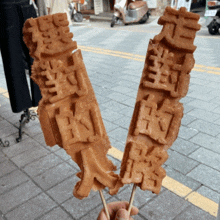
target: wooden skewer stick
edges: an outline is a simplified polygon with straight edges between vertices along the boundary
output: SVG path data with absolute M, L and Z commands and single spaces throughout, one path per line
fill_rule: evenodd
M 109 219 L 107 220 L 110 220 L 110 217 L 106 202 L 106 201 L 103 194 L 102 190 L 99 190 L 100 196 L 105 210 L 107 218 Z
M 133 187 L 130 199 L 129 204 L 128 210 L 129 216 L 131 211 L 131 210 L 134 199 L 135 194 L 136 190 L 136 186 L 137 187 L 135 183 L 133 186 Z

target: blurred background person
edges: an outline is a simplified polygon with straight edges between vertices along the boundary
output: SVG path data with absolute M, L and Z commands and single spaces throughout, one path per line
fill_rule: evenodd
M 67 13 L 67 16 L 69 23 L 70 26 L 72 23 L 72 21 L 70 15 L 69 8 L 69 4 L 74 0 L 46 0 L 46 6 L 48 10 L 48 14 L 63 13 Z

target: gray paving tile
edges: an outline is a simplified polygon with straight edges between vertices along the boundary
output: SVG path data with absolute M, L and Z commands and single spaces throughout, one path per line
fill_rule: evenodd
M 0 112 L 3 118 L 5 118 L 5 117 L 4 113 L 8 115 L 8 117 L 15 115 L 16 114 L 12 112 L 10 104 L 9 99 L 5 97 L 2 97 L 2 94 L 1 97 L 2 105 L 0 107 Z
M 195 120 L 196 120 L 196 118 L 187 114 L 184 114 L 184 115 L 181 121 L 181 125 L 187 126 L 185 125 L 187 125 Z
M 219 114 L 220 114 L 220 104 L 218 107 L 212 110 L 212 112 Z
M 197 181 L 183 174 L 178 171 L 177 171 L 169 166 L 166 166 L 165 168 L 167 175 L 168 176 L 179 182 L 193 190 L 194 190 L 198 189 L 201 185 L 202 184 Z
M 11 117 L 8 117 L 7 120 L 9 122 L 12 124 L 17 126 L 18 128 L 20 117 L 22 117 L 18 114 L 15 114 L 11 115 Z
M 77 172 L 76 171 L 73 167 L 66 163 L 63 163 L 58 165 L 37 176 L 33 177 L 34 181 L 35 181 L 45 190 L 49 189 L 70 176 Z
M 136 97 L 132 97 L 128 99 L 124 101 L 123 100 L 123 104 L 124 104 L 130 107 L 134 108 L 136 100 Z
M 3 138 L 11 135 L 17 132 L 18 131 L 16 127 L 15 127 L 11 124 L 5 120 L 1 120 L 0 122 L 0 126 L 1 136 L 0 138 Z
M 1 161 L 0 165 L 1 169 L 0 170 L 0 177 L 5 175 L 17 169 L 17 168 L 11 161 L 7 159 L 3 161 L 2 162 L 2 158 L 0 155 L 0 163 Z M 1 156 L 1 151 L 0 154 Z
M 127 80 L 120 80 L 118 83 L 118 85 L 126 87 L 128 87 L 137 91 L 139 86 L 139 83 L 135 83 L 131 81 Z
M 36 147 L 25 151 L 18 155 L 10 159 L 19 167 L 22 167 L 42 157 L 47 155 L 50 152 L 45 149 L 45 148 L 40 145 L 36 146 L 34 146 Z
M 197 189 L 197 192 L 204 196 L 204 197 L 208 198 L 213 201 L 217 203 L 218 205 L 220 198 L 220 193 L 217 192 L 212 190 L 212 189 L 209 188 L 205 186 L 201 186 L 201 187 Z
M 122 114 L 130 118 L 131 119 L 134 109 L 134 108 L 128 106 L 127 105 L 124 109 L 120 110 L 120 114 Z
M 113 87 L 112 90 L 129 96 L 132 95 L 130 94 L 136 92 L 132 89 L 128 88 L 124 86 L 115 86 L 117 87 Z M 133 98 L 133 95 L 132 96 Z
M 87 213 L 82 217 L 80 217 L 80 220 L 85 220 L 92 219 L 90 220 L 95 219 L 93 220 L 97 219 L 97 218 L 99 214 L 103 208 L 103 205 L 102 204 L 98 205 L 98 206 Z M 105 202 L 107 202 L 107 204 L 112 202 L 116 202 L 118 200 L 114 197 L 111 198 Z
M 183 139 L 179 137 L 175 140 L 175 141 L 171 147 L 171 149 L 185 155 L 188 155 L 193 152 L 201 146 L 199 146 L 193 143 Z
M 73 197 L 62 204 L 62 205 L 74 218 L 79 219 L 83 216 L 88 212 L 90 211 L 101 204 L 102 203 L 98 192 L 97 192 L 91 196 L 88 197 L 82 200 L 76 199 L 78 198 Z M 104 190 L 103 192 L 104 196 L 107 201 L 108 196 L 106 194 Z
M 118 92 L 113 92 L 113 93 L 107 96 L 109 98 L 116 101 L 120 102 L 124 100 L 128 99 L 128 96 L 120 93 Z
M 103 119 L 107 120 L 108 121 L 112 122 L 123 117 L 124 116 L 120 114 L 109 109 L 107 109 L 101 112 Z
M 215 136 L 220 133 L 220 125 L 218 125 L 208 122 L 198 119 L 198 120 L 193 121 L 192 123 L 188 124 L 188 127 L 190 127 L 200 131 L 204 133 L 211 134 L 209 135 Z
M 37 134 L 42 133 L 42 128 L 41 130 L 40 124 L 36 124 L 34 125 L 29 125 L 29 127 L 24 127 L 24 130 L 23 131 L 31 137 L 33 137 Z M 29 123 L 31 123 L 30 121 Z
M 25 152 L 25 151 L 32 150 L 39 147 L 40 146 L 36 141 L 31 138 L 26 138 L 26 139 L 7 148 L 2 149 L 2 150 L 7 156 L 11 158 Z
M 74 175 L 55 186 L 46 192 L 52 197 L 52 198 L 60 204 L 69 199 L 72 197 L 73 197 L 73 190 L 75 186 L 75 185 L 80 179 Z
M 127 129 L 122 128 L 118 127 L 120 128 L 117 128 L 114 130 L 108 133 L 108 135 L 114 139 L 115 140 L 117 140 L 123 143 L 125 143 L 127 137 L 128 131 Z
M 28 175 L 32 177 L 40 174 L 51 168 L 52 168 L 59 164 L 63 163 L 63 160 L 62 160 L 58 157 L 52 153 L 47 155 L 46 156 L 39 159 L 31 163 L 30 163 L 23 168 L 23 169 Z
M 164 192 L 159 196 L 155 199 L 151 201 L 146 205 L 142 208 L 140 210 L 140 214 L 147 218 L 147 219 L 154 220 L 171 220 L 183 211 L 189 204 L 188 202 L 169 191 L 167 190 Z
M 45 140 L 44 137 L 43 132 L 38 134 L 37 134 L 33 137 L 31 138 L 33 139 L 37 142 L 44 146 L 46 146 Z
M 195 99 L 195 100 L 192 101 L 187 103 L 189 105 L 193 106 L 197 108 L 206 110 L 210 111 L 214 109 L 218 106 L 218 104 L 204 101 Z
M 8 160 L 7 156 L 1 151 L 0 152 L 0 163 L 4 163 L 3 162 Z M 0 147 L 0 149 L 1 149 L 1 148 Z
M 56 203 L 51 200 L 46 194 L 42 193 L 41 194 L 29 200 L 23 204 L 12 211 L 8 213 L 7 212 L 6 218 L 12 220 L 20 220 L 18 219 L 26 220 L 35 219 L 45 213 L 52 209 L 56 206 Z
M 7 191 L 8 191 L 13 188 L 22 183 L 27 181 L 28 180 L 30 179 L 23 173 L 19 170 L 15 170 L 13 171 L 7 175 L 4 176 L 0 178 L 0 194 L 2 194 Z
M 131 118 L 126 116 L 123 116 L 123 117 L 117 120 L 113 121 L 113 123 L 114 123 L 121 127 L 125 129 L 128 129 L 131 121 Z
M 70 216 L 67 212 L 63 211 L 60 207 L 56 207 L 56 208 L 52 210 L 48 213 L 44 215 L 40 218 L 37 220 L 62 220 L 60 219 L 65 220 L 71 220 L 74 218 L 70 217 Z
M 185 156 L 180 154 L 177 152 L 170 150 L 168 150 L 169 159 L 164 163 L 167 165 L 178 171 L 179 171 L 183 174 L 186 174 L 196 167 L 199 163 L 194 160 L 189 158 Z
M 213 123 L 220 125 L 220 118 Z
M 57 154 L 56 155 L 64 160 L 68 160 L 72 157 L 69 155 L 68 155 L 66 151 L 62 148 L 61 148 L 53 153 Z
M 98 94 L 96 94 L 96 98 L 98 102 L 99 105 L 103 104 L 107 102 L 111 101 L 111 99 Z
M 190 86 L 191 90 L 199 92 L 202 91 L 206 91 L 208 93 L 214 89 L 206 85 L 201 85 L 190 83 Z M 199 77 L 201 77 L 200 75 Z
M 220 118 L 220 114 L 218 114 L 208 111 L 196 108 L 197 109 L 194 109 L 187 113 L 188 114 L 199 119 L 201 119 L 205 121 L 212 122 L 213 122 Z
M 197 181 L 210 188 L 215 191 L 219 192 L 220 190 L 220 184 L 219 186 L 220 178 L 220 172 L 205 165 L 201 164 L 195 168 L 189 173 L 186 175 Z
M 190 97 L 188 97 L 187 95 L 181 99 L 180 98 L 180 102 L 184 104 L 184 105 L 187 104 L 187 103 L 192 101 L 194 99 Z
M 186 114 L 194 109 L 196 108 L 192 106 L 187 104 L 184 104 L 184 114 Z
M 214 137 L 200 132 L 200 133 L 197 134 L 197 135 L 190 139 L 190 142 L 192 142 L 201 146 L 203 146 L 203 147 L 215 152 L 220 153 L 220 145 L 219 138 Z
M 39 188 L 31 181 L 29 181 L 22 184 L 10 191 L 1 195 L 0 196 L 0 201 L 5 201 L 0 203 L 0 209 L 2 212 L 4 214 L 13 209 L 17 206 L 22 204 L 24 202 L 35 196 L 41 192 L 40 188 Z
M 80 170 L 80 169 L 76 162 L 72 160 L 72 158 L 66 161 L 69 165 L 71 165 L 78 173 Z
M 199 85 L 205 85 L 206 83 L 207 82 L 202 79 L 195 77 L 191 77 L 190 82 L 191 83 L 193 83 Z
M 188 156 L 188 157 L 193 159 L 201 163 L 211 167 L 220 171 L 220 154 L 216 154 L 215 152 L 209 150 L 202 147 L 196 150 L 196 151 L 189 155 Z
M 175 218 L 173 219 L 176 220 L 215 220 L 216 218 L 208 213 L 197 207 L 191 204 L 190 205 L 190 206 L 185 209 L 182 213 Z
M 197 134 L 198 132 L 199 131 L 193 128 L 181 125 L 179 131 L 178 135 L 179 137 L 184 139 L 187 140 L 191 138 Z
M 116 112 L 119 112 L 125 108 L 126 106 L 120 103 L 113 100 L 110 101 L 106 103 L 102 104 L 101 105 L 101 106 L 106 108 L 108 110 L 112 110 Z
M 153 198 L 157 198 L 155 197 L 160 196 L 161 192 L 159 195 L 154 194 L 150 191 L 142 191 L 138 186 L 135 193 L 135 197 L 134 200 L 133 205 L 140 209 L 140 207 L 141 207 L 147 203 L 147 202 Z M 127 188 L 119 193 L 117 195 L 118 199 L 122 201 L 129 201 L 130 199 L 133 186 L 133 184 L 129 184 Z M 161 191 L 162 192 L 164 189 L 161 190 Z
M 16 138 L 20 137 L 19 136 L 18 129 L 17 132 L 13 134 L 11 134 L 11 135 L 4 138 L 2 138 L 2 140 L 3 142 L 7 140 L 7 142 L 8 140 L 10 145 L 9 149 L 10 148 L 14 145 L 18 143 L 16 140 Z M 22 141 L 23 141 L 29 137 L 27 135 L 23 133 L 22 137 Z M 3 150 L 7 148 L 2 148 Z
M 204 101 L 210 101 L 213 97 L 206 93 L 206 91 L 200 92 L 202 91 L 195 91 L 188 93 L 188 95 L 189 97 L 198 99 Z
M 119 126 L 115 124 L 104 119 L 103 120 L 107 133 L 117 128 L 118 126 L 119 128 Z

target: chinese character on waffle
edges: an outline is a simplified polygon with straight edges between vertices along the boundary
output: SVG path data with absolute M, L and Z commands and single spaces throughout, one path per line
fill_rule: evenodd
M 150 60 L 145 76 L 143 83 L 143 86 L 149 88 L 153 88 L 161 90 L 169 91 L 172 97 L 180 97 L 185 96 L 186 91 L 187 92 L 189 80 L 189 73 L 194 64 L 193 54 L 188 54 L 184 55 L 182 60 L 182 64 L 176 64 L 173 58 L 174 56 L 173 52 L 169 52 L 169 50 L 159 46 L 153 45 L 151 50 L 151 54 L 148 59 Z
M 67 148 L 71 146 L 69 145 L 79 142 L 91 142 L 89 143 L 96 142 L 101 136 L 102 138 L 102 130 L 99 113 L 96 105 L 94 104 L 90 104 L 84 105 L 78 101 L 78 102 L 75 103 L 75 107 L 72 111 L 72 109 L 61 106 L 60 106 L 59 110 L 59 114 L 56 115 L 56 120 L 61 134 L 63 145 Z
M 168 44 L 174 48 L 189 52 L 193 52 L 197 48 L 193 44 L 196 32 L 200 29 L 200 25 L 196 22 L 198 22 L 198 16 L 195 14 L 188 12 L 187 11 L 185 7 L 181 7 L 178 12 L 177 10 L 170 8 L 172 7 L 167 7 L 165 11 L 163 16 L 161 16 L 157 23 L 163 25 L 163 28 L 160 34 L 154 37 L 154 41 L 160 41 L 164 38 Z
M 36 20 L 30 20 L 29 24 L 32 26 L 28 28 L 28 32 L 32 34 L 32 40 L 35 44 L 35 48 L 33 48 L 34 54 L 35 57 L 39 59 L 42 55 L 47 56 L 59 55 L 59 54 L 67 51 L 71 51 L 77 48 L 76 43 L 77 42 L 72 41 L 73 34 L 69 32 L 68 22 L 66 17 L 66 13 L 59 13 L 59 14 L 47 16 L 43 16 Z
M 45 93 L 47 93 L 46 98 L 49 94 L 49 101 L 50 103 L 54 103 L 63 99 L 66 97 L 76 93 L 79 97 L 80 96 L 87 94 L 87 86 L 84 79 L 83 74 L 81 74 L 79 70 L 77 70 L 78 66 L 76 64 L 71 66 L 66 67 L 64 68 L 63 62 L 59 60 L 59 61 L 55 60 L 51 60 L 49 61 L 42 61 L 39 63 L 42 70 L 41 75 L 44 79 L 44 90 L 43 94 L 42 92 L 43 98 Z
M 160 144 L 166 144 L 170 145 L 174 137 L 174 140 L 178 132 L 178 127 L 180 126 L 180 122 L 183 114 L 183 109 L 182 104 L 178 103 L 172 104 L 169 99 L 165 99 L 160 107 L 154 100 L 154 95 L 149 95 L 148 100 L 141 100 L 139 108 L 136 125 L 134 131 L 135 136 L 142 134 L 147 136 L 151 138 Z
M 132 142 L 128 144 L 130 144 L 130 148 L 129 155 L 126 166 L 126 170 L 123 177 L 122 182 L 125 183 L 136 183 L 136 184 L 140 183 L 142 185 L 140 186 L 142 190 L 150 190 L 155 193 L 159 193 L 161 185 L 162 180 L 165 176 L 166 174 L 165 170 L 160 166 L 167 160 L 168 156 L 167 152 L 161 147 L 155 147 L 157 146 L 149 147 L 145 145 L 133 143 Z

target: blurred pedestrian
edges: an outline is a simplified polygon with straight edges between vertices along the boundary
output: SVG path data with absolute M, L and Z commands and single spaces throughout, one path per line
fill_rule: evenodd
M 28 49 L 23 41 L 23 35 L 22 31 L 24 23 L 27 19 L 31 17 L 36 18 L 36 11 L 33 5 L 29 0 L 0 0 L 0 45 L 4 71 L 9 95 L 12 111 L 16 113 L 20 112 L 29 108 L 38 106 L 38 103 L 41 98 L 39 87 L 30 79 L 30 91 L 26 76 L 26 68 L 31 76 L 31 66 L 34 60 L 30 57 Z
M 48 10 L 48 14 L 63 13 L 67 13 L 67 16 L 69 23 L 70 26 L 72 23 L 69 11 L 69 4 L 74 0 L 46 0 L 46 6 Z
M 46 6 L 45 0 L 34 0 L 34 1 L 38 8 L 38 12 L 39 16 L 43 16 L 48 14 L 48 12 Z

